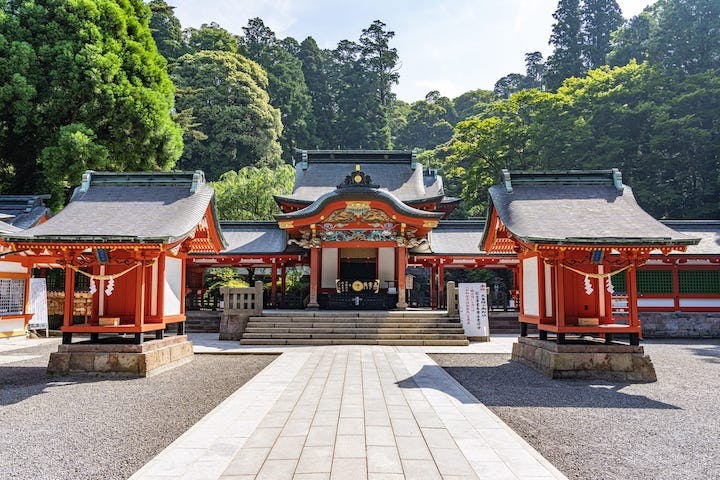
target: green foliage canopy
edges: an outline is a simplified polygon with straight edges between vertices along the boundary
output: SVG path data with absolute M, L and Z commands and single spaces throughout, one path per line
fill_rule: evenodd
M 0 169 L 11 174 L 3 182 L 8 190 L 15 193 L 34 193 L 49 189 L 56 207 L 64 202 L 66 189 L 78 183 L 85 169 L 128 171 L 168 169 L 174 165 L 182 150 L 181 130 L 172 120 L 173 86 L 166 72 L 166 62 L 158 53 L 149 28 L 150 8 L 139 0 L 9 0 L 0 7 Z
M 283 130 L 279 111 L 270 105 L 267 91 L 267 77 L 259 65 L 236 53 L 220 51 L 201 51 L 181 57 L 173 71 L 173 78 L 178 88 L 177 106 L 182 110 L 191 109 L 199 128 L 208 137 L 204 140 L 190 135 L 186 136 L 186 146 L 179 164 L 185 169 L 202 168 L 210 179 L 217 179 L 222 173 L 249 165 L 279 165 L 281 149 L 278 140 Z
M 295 178 L 295 169 L 289 165 L 281 165 L 275 168 L 246 166 L 238 171 L 229 171 L 223 174 L 218 181 L 213 183 L 216 196 L 216 202 L 219 218 L 223 220 L 273 220 L 273 213 L 278 213 L 279 209 L 274 199 L 274 195 L 288 195 L 292 190 Z

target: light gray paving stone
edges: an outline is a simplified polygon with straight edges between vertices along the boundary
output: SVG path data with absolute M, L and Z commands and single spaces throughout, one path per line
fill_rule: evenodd
M 431 448 L 431 453 L 439 471 L 443 475 L 475 476 L 474 470 L 465 458 L 458 448 Z
M 334 458 L 366 458 L 366 452 L 365 435 L 337 435 L 335 441 Z
M 365 459 L 345 458 L 334 458 L 332 465 L 331 479 L 343 480 L 354 479 L 365 479 L 367 476 L 367 467 Z
M 293 476 L 293 480 L 328 480 L 330 477 L 330 472 L 324 473 L 297 473 Z
M 366 426 L 391 426 L 390 418 L 384 405 L 381 410 L 371 410 L 366 408 L 364 414 L 365 422 Z
M 337 428 L 333 425 L 329 426 L 311 426 L 305 444 L 308 446 L 330 446 L 334 445 Z
M 364 418 L 345 417 L 341 417 L 339 420 L 337 431 L 338 434 L 347 435 L 359 435 L 364 433 Z
M 291 478 L 293 474 L 297 461 L 297 459 L 290 460 L 268 459 L 263 465 L 255 480 L 276 480 L 280 479 Z
M 455 445 L 455 443 L 452 437 L 446 429 L 442 428 L 422 428 L 421 430 L 427 444 L 431 448 L 448 448 Z
M 290 416 L 290 412 L 276 411 L 273 409 L 265 417 L 260 423 L 259 427 L 263 428 L 276 427 L 283 427 Z
M 414 418 L 410 419 L 392 419 L 392 428 L 394 433 L 396 437 L 421 437 L 421 432 Z
M 340 417 L 345 417 L 362 418 L 364 415 L 364 410 L 361 404 L 357 405 L 352 404 L 348 405 L 343 404 L 340 409 Z
M 395 446 L 395 437 L 391 427 L 381 426 L 367 426 L 365 430 L 366 440 L 367 445 L 380 446 Z
M 504 462 L 500 461 L 482 462 L 472 461 L 471 464 L 473 468 L 480 478 L 484 478 L 496 480 L 518 480 L 515 475 Z
M 288 420 L 281 432 L 281 436 L 307 436 L 312 422 L 312 418 L 304 418 L 302 419 Z
M 303 448 L 297 467 L 296 473 L 327 473 L 331 472 L 331 468 L 333 455 L 333 446 L 323 446 L 307 447 L 307 446 Z
M 269 427 L 265 428 L 257 428 L 244 444 L 243 447 L 247 448 L 272 447 L 279 436 L 282 429 L 281 427 Z
M 406 480 L 443 480 L 433 460 L 404 460 L 403 458 L 402 463 L 404 474 Z
M 423 437 L 396 437 L 397 448 L 401 459 L 406 460 L 432 460 L 431 454 Z
M 367 450 L 367 456 L 368 472 L 377 473 L 403 473 L 401 462 L 396 446 L 376 446 L 368 445 Z
M 491 462 L 501 461 L 501 459 L 495 451 L 483 440 L 479 438 L 474 438 L 470 439 L 457 439 L 456 441 L 459 447 L 464 454 L 468 461 Z
M 312 426 L 337 426 L 339 419 L 339 410 L 337 411 L 317 411 L 312 421 Z
M 387 407 L 389 416 L 393 419 L 397 418 L 398 419 L 410 419 L 414 417 L 410 408 L 406 405 L 388 405 Z
M 271 448 L 265 447 L 267 448 L 243 448 L 230 463 L 223 473 L 223 475 L 256 475 L 260 470 Z
M 297 460 L 299 457 L 305 442 L 305 438 L 301 436 L 282 436 L 277 439 L 268 456 L 268 460 Z
M 404 480 L 404 475 L 397 473 L 368 473 L 368 480 Z

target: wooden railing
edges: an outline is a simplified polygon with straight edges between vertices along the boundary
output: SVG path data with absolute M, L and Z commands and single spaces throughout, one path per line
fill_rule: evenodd
M 257 315 L 262 313 L 263 305 L 263 281 L 256 281 L 254 287 L 240 288 L 224 287 L 220 289 L 224 297 L 223 309 L 226 314 L 237 314 L 242 315 L 244 314 Z

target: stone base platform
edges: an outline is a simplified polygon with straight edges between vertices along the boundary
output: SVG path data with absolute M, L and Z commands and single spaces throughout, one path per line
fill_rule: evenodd
M 133 340 L 128 339 L 128 343 L 112 343 L 107 342 L 95 343 L 85 342 L 59 345 L 57 352 L 51 353 L 47 369 L 47 375 L 64 375 L 72 373 L 89 373 L 145 377 L 157 374 L 192 361 L 193 357 L 193 347 L 186 335 L 178 335 L 154 340 L 150 340 L 138 345 L 129 343 Z
M 518 342 L 513 344 L 512 359 L 529 366 L 554 379 L 594 379 L 629 382 L 653 382 L 657 380 L 654 367 L 649 356 L 644 354 L 644 347 L 612 343 L 608 344 L 590 340 L 567 341 L 564 345 L 528 337 L 519 337 Z

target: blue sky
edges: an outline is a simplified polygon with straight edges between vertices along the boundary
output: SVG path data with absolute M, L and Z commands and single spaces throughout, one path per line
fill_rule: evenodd
M 524 53 L 539 50 L 547 57 L 551 50 L 547 43 L 553 21 L 551 16 L 557 5 L 557 0 L 365 0 L 348 2 L 321 0 L 166 0 L 176 7 L 175 12 L 184 27 L 197 26 L 214 21 L 234 33 L 241 33 L 249 18 L 260 17 L 280 38 L 291 36 L 300 41 L 309 36 L 313 36 L 321 48 L 333 48 L 342 39 L 357 40 L 361 31 L 378 18 L 397 34 L 392 43 L 400 57 L 400 83 L 394 90 L 400 99 L 410 101 L 421 99 L 431 90 L 439 90 L 443 95 L 454 97 L 466 91 L 478 88 L 491 89 L 497 79 L 509 73 L 524 71 Z M 637 14 L 653 0 L 618 0 L 626 18 Z

